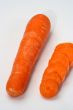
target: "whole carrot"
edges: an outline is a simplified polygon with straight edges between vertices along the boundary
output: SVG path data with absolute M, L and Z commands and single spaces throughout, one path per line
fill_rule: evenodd
M 73 64 L 73 44 L 71 43 L 61 43 L 63 44 L 59 44 L 58 47 L 57 45 L 52 56 L 50 60 L 49 59 L 49 63 L 48 66 L 43 75 L 42 80 L 40 86 L 40 91 L 41 95 L 45 97 L 45 98 L 49 98 L 55 96 L 58 92 L 61 86 L 67 75 L 69 70 Z
M 51 23 L 50 25 L 50 20 L 45 15 L 41 14 L 38 14 L 33 17 L 32 18 L 29 22 L 27 26 L 22 40 L 19 47 L 18 52 L 15 59 L 12 69 L 12 71 L 6 86 L 6 89 L 9 95 L 14 96 L 18 96 L 22 94 L 24 94 L 22 93 L 26 90 L 31 74 L 32 70 L 39 56 L 40 52 L 43 47 L 44 44 L 48 37 L 48 35 L 50 31 Z

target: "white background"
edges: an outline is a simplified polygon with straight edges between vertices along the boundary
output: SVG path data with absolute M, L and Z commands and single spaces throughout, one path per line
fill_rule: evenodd
M 40 81 L 42 77 L 43 72 L 46 67 L 50 57 L 56 45 L 61 42 L 73 42 L 73 0 L 0 0 L 0 110 L 73 110 L 73 71 L 70 72 L 70 74 L 64 83 L 58 95 L 55 97 L 51 99 L 47 100 L 41 97 L 40 93 L 39 92 L 39 87 Z M 22 38 L 25 28 L 26 25 L 29 19 L 35 14 L 41 12 L 46 13 L 50 16 L 52 24 L 52 33 L 38 61 L 35 68 L 34 69 L 29 85 L 27 91 L 21 96 L 17 98 L 12 98 L 8 96 L 5 89 L 6 83 L 7 80 L 10 74 L 13 62 L 19 46 L 19 44 Z

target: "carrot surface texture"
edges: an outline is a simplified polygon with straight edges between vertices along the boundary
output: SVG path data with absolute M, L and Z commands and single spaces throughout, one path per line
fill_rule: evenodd
M 40 92 L 42 96 L 46 98 L 50 98 L 56 95 L 59 91 L 60 87 L 61 87 L 63 82 L 66 78 L 66 76 L 67 76 L 70 69 L 73 65 L 73 44 L 71 43 L 61 43 L 63 44 L 59 44 L 58 47 L 57 45 L 52 56 L 50 60 L 49 59 L 49 63 L 47 67 L 48 68 L 46 68 L 41 81 L 40 88 Z
M 51 26 L 50 21 L 48 17 L 42 14 L 38 14 L 34 16 L 33 16 L 29 22 L 28 23 L 26 27 L 25 34 L 24 32 L 23 38 L 20 44 L 15 60 L 13 65 L 11 74 L 7 82 L 6 89 L 9 95 L 14 96 L 18 96 L 22 94 L 23 94 L 27 87 L 32 71 L 35 64 L 37 60 L 44 45 L 47 39 L 50 32 L 50 30 Z

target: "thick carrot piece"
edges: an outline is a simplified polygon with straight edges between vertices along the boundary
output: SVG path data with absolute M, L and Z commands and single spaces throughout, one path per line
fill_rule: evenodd
M 22 94 L 24 94 L 22 93 L 26 90 L 31 74 L 31 73 L 36 62 L 38 58 L 42 48 L 44 47 L 42 46 L 46 43 L 45 42 L 47 39 L 50 32 L 50 28 L 51 26 L 50 21 L 46 16 L 42 14 L 37 14 L 39 15 L 36 15 L 33 17 L 32 18 L 29 22 L 27 26 L 22 40 L 19 47 L 18 52 L 15 59 L 13 66 L 12 71 L 7 83 L 6 88 L 7 91 L 9 95 L 14 96 L 18 96 Z
M 58 47 L 57 45 L 52 56 L 50 60 L 49 61 L 49 62 L 48 66 L 43 75 L 40 86 L 40 91 L 41 95 L 45 97 L 45 98 L 49 98 L 54 96 L 58 93 L 61 86 L 64 80 L 65 80 L 70 68 L 71 68 L 71 67 L 73 63 L 73 44 L 71 43 L 61 43 L 63 44 L 59 44 Z

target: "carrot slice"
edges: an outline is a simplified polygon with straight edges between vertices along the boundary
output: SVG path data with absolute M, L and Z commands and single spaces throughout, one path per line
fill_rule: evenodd
M 60 64 L 64 65 L 64 66 L 69 72 L 69 60 L 68 58 L 65 54 L 61 53 L 56 52 L 58 53 L 54 52 L 50 60 L 49 59 L 49 64 L 52 63 L 62 63 Z M 63 61 L 63 59 L 64 59 L 64 60 Z
M 55 71 L 49 72 L 49 69 L 47 68 L 44 73 L 43 76 L 42 81 L 46 80 L 51 79 L 57 82 L 57 83 L 59 86 L 62 82 L 60 75 Z M 48 76 L 48 77 L 47 78 L 47 76 Z
M 48 98 L 50 98 L 56 95 L 59 89 L 57 83 L 58 82 L 53 81 L 55 80 L 49 79 L 44 81 L 40 84 L 40 93 L 41 93 L 43 97 Z
M 54 71 L 58 73 L 61 78 L 62 82 L 64 81 L 66 76 L 67 76 L 68 72 L 68 69 L 65 68 L 64 65 L 63 65 L 60 63 L 50 63 L 48 67 L 49 71 L 50 72 Z
M 22 93 L 26 90 L 31 74 L 32 70 L 38 58 L 42 48 L 43 48 L 43 46 L 48 37 L 48 35 L 50 32 L 50 21 L 46 16 L 42 14 L 37 14 L 39 15 L 35 15 L 29 22 L 27 26 L 22 40 L 19 47 L 15 60 L 13 65 L 11 74 L 8 80 L 6 87 L 6 89 L 9 95 L 14 96 L 18 96 L 22 94 L 24 94 Z
M 59 52 L 64 54 L 68 57 L 70 62 L 70 66 L 72 66 L 73 62 L 73 44 L 71 43 L 63 43 L 61 44 L 60 44 L 56 47 L 55 52 L 58 52 L 59 50 Z

